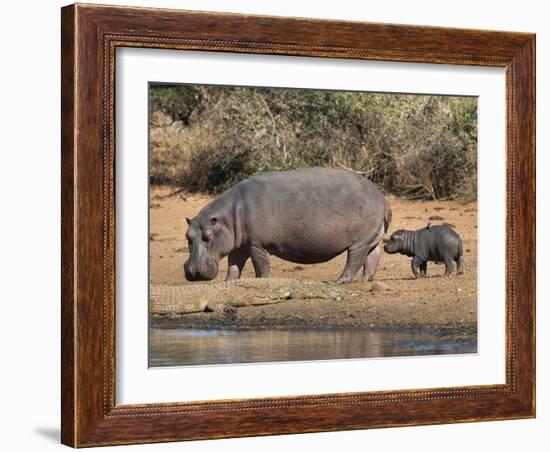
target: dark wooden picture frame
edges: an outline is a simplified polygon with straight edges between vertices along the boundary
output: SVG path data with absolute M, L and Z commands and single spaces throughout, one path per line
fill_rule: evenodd
M 75 447 L 216 438 L 507 419 L 535 417 L 535 38 L 533 34 L 320 20 L 85 5 L 76 4 L 62 8 L 62 348 L 62 443 Z M 498 385 L 334 394 L 308 396 L 135 405 L 115 404 L 115 95 L 115 51 L 119 46 L 304 56 L 503 67 L 506 71 L 506 384 Z

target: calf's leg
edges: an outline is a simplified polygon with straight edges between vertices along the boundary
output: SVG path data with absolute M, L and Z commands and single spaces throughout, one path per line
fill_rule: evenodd
M 445 264 L 445 271 L 444 276 L 450 276 L 452 272 L 453 268 L 453 260 L 449 258 L 446 258 L 444 262 Z
M 423 265 L 424 260 L 417 256 L 414 256 L 411 261 L 411 269 L 415 278 L 418 278 L 420 275 L 419 270 L 419 266 Z
M 419 266 L 420 270 L 420 277 L 426 277 L 427 275 L 427 262 L 424 262 Z

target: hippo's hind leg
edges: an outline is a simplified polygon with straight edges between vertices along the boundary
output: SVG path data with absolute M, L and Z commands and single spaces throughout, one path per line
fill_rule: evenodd
M 450 276 L 453 270 L 454 265 L 453 262 L 454 262 L 453 259 L 449 258 L 445 258 L 444 262 L 445 264 L 445 270 L 444 275 L 445 277 Z
M 360 268 L 365 262 L 370 249 L 370 247 L 363 246 L 363 247 L 354 248 L 350 247 L 348 251 L 347 259 L 345 267 L 342 273 L 335 283 L 339 284 L 348 283 L 353 281 L 355 277 Z
M 457 275 L 460 275 L 464 273 L 464 269 L 463 268 L 464 264 L 464 260 L 462 255 L 461 255 L 456 259 L 457 269 Z
M 270 267 L 270 261 L 268 252 L 264 249 L 256 246 L 252 246 L 250 253 L 255 272 L 257 278 L 263 278 L 268 276 Z
M 365 282 L 372 281 L 376 272 L 378 264 L 380 259 L 381 253 L 380 247 L 377 245 L 367 256 L 364 263 L 363 270 L 363 281 Z
M 230 252 L 228 256 L 228 268 L 227 275 L 225 281 L 231 281 L 235 280 L 239 278 L 246 262 L 250 255 L 249 253 L 242 250 L 235 250 Z

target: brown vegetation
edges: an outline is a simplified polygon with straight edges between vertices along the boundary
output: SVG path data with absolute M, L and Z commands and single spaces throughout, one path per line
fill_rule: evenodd
M 476 200 L 477 136 L 477 99 L 464 97 L 383 94 L 358 92 L 184 85 L 156 85 L 150 87 L 150 138 L 151 154 L 150 179 L 153 184 L 173 185 L 195 193 L 217 193 L 252 175 L 267 171 L 312 166 L 327 166 L 351 169 L 368 177 L 386 192 L 409 198 Z

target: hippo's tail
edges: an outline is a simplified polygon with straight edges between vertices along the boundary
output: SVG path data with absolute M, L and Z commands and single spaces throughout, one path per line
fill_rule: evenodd
M 388 233 L 387 232 L 391 223 L 392 217 L 392 210 L 388 200 L 385 196 L 384 199 L 385 203 L 384 224 L 384 233 Z

